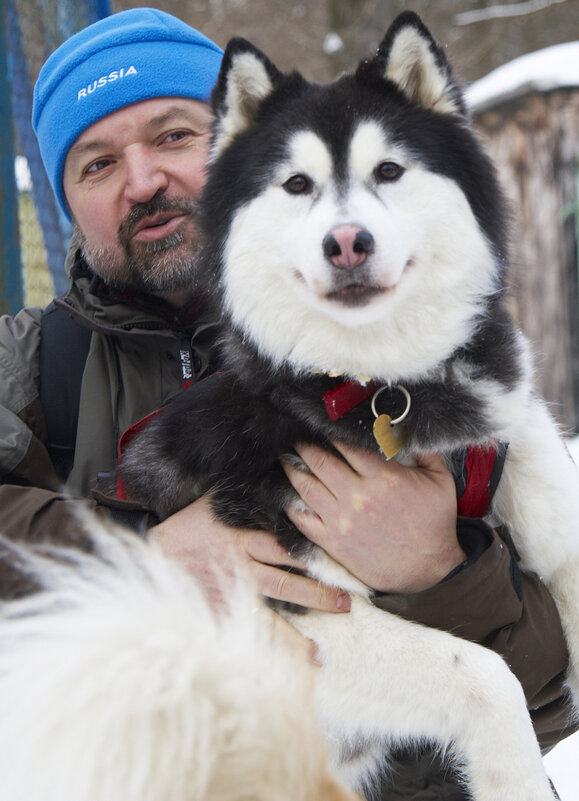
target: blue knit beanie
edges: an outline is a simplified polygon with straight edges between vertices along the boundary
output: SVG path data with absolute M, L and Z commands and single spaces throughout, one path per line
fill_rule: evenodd
M 158 9 L 136 8 L 114 14 L 87 27 L 64 42 L 47 60 L 41 70 L 34 91 L 32 121 L 38 140 L 43 161 L 54 192 L 65 214 L 70 218 L 62 185 L 64 165 L 69 149 L 78 137 L 92 124 L 115 111 L 136 102 L 157 97 L 184 97 L 207 101 L 218 76 L 223 53 L 219 47 L 203 35 L 180 20 Z

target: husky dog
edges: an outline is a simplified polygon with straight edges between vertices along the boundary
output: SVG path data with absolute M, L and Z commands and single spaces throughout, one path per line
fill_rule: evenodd
M 272 627 L 273 614 L 262 605 L 249 581 L 229 579 L 221 608 L 212 608 L 196 581 L 152 544 L 87 518 L 85 547 L 25 546 L 0 540 L 0 550 L 14 573 L 37 591 L 3 604 L 0 630 L 0 750 L 2 754 L 0 798 L 12 801 L 234 801 L 242 798 L 257 801 L 361 801 L 353 792 L 339 783 L 329 770 L 323 737 L 316 720 L 312 703 L 314 667 L 303 652 Z
M 318 711 L 338 770 L 354 788 L 369 788 L 388 744 L 433 739 L 455 760 L 475 801 L 546 801 L 552 797 L 520 686 L 499 656 L 478 645 L 399 619 L 372 606 L 371 592 L 293 528 L 282 511 L 292 496 L 278 460 L 298 442 L 344 442 L 408 459 L 421 452 L 437 451 L 450 460 L 463 447 L 508 443 L 503 475 L 493 499 L 492 521 L 507 523 L 524 566 L 542 576 L 557 602 L 570 650 L 568 689 L 579 702 L 579 484 L 576 471 L 544 405 L 532 392 L 529 347 L 503 308 L 507 251 L 506 214 L 494 171 L 468 121 L 464 101 L 444 55 L 416 15 L 407 12 L 395 20 L 374 57 L 329 85 L 313 85 L 297 73 L 282 74 L 262 52 L 240 38 L 229 43 L 213 100 L 216 124 L 202 213 L 208 246 L 198 280 L 211 288 L 223 319 L 223 371 L 185 392 L 146 426 L 123 459 L 122 477 L 129 494 L 164 517 L 211 489 L 216 515 L 232 524 L 273 529 L 285 546 L 307 561 L 311 575 L 352 592 L 352 613 L 340 617 L 313 612 L 292 618 L 298 628 L 318 643 L 323 662 L 317 685 Z

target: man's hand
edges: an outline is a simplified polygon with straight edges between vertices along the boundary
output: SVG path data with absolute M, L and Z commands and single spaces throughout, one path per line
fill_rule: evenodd
M 268 597 L 324 611 L 335 612 L 350 611 L 350 597 L 342 591 L 322 585 L 318 581 L 280 568 L 280 566 L 301 569 L 305 569 L 305 565 L 289 555 L 278 543 L 274 535 L 268 532 L 230 527 L 216 520 L 211 509 L 209 500 L 206 495 L 149 530 L 149 535 L 167 555 L 177 558 L 191 574 L 197 577 L 210 599 L 217 603 L 226 589 L 226 580 L 241 570 L 246 572 L 254 581 L 259 592 Z
M 436 584 L 466 558 L 456 537 L 456 493 L 453 478 L 440 457 L 431 454 L 419 457 L 417 467 L 405 467 L 393 461 L 387 462 L 381 455 L 335 444 L 345 461 L 317 447 L 306 445 L 295 447 L 311 474 L 284 462 L 284 468 L 290 481 L 310 511 L 301 511 L 292 506 L 285 511 L 301 532 L 367 585 L 378 592 L 417 592 Z

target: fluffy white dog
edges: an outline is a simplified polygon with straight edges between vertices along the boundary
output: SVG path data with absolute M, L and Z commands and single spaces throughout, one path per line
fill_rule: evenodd
M 120 530 L 112 531 L 91 523 L 91 552 L 47 546 L 31 548 L 4 542 L 10 560 L 43 588 L 37 593 L 4 603 L 0 627 L 0 798 L 9 801 L 286 801 L 355 801 L 357 795 L 339 785 L 327 768 L 323 739 L 315 721 L 312 698 L 314 668 L 306 654 L 272 627 L 273 614 L 264 608 L 248 581 L 230 581 L 222 607 L 213 609 L 195 581 L 156 547 Z

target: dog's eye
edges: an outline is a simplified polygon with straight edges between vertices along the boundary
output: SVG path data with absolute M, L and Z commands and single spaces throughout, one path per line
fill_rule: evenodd
M 400 178 L 404 172 L 404 168 L 394 162 L 386 161 L 379 164 L 375 169 L 374 173 L 377 181 L 382 182 L 394 181 Z
M 302 174 L 297 174 L 292 176 L 283 184 L 283 188 L 290 194 L 306 194 L 311 192 L 313 185 L 311 179 Z

